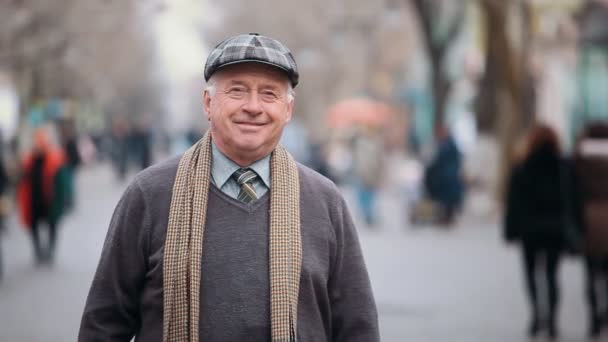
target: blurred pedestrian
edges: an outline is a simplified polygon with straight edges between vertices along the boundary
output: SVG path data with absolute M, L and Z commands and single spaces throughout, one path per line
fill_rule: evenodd
M 75 172 L 80 166 L 82 162 L 78 146 L 78 136 L 76 130 L 75 124 L 72 118 L 65 118 L 62 124 L 61 129 L 61 138 L 63 147 L 67 160 L 67 165 Z
M 332 137 L 326 146 L 326 157 L 329 174 L 332 175 L 332 179 L 336 184 L 341 185 L 352 181 L 353 162 L 352 143 L 350 133 L 345 136 Z
M 608 123 L 595 123 L 590 125 L 584 130 L 577 146 L 575 162 L 581 205 L 581 226 L 584 230 L 585 240 L 585 263 L 586 267 L 587 299 L 589 311 L 589 335 L 594 338 L 599 336 L 603 327 L 608 326 Z
M 111 121 L 111 150 L 112 163 L 118 178 L 120 181 L 125 180 L 128 169 L 129 141 L 129 138 L 131 130 L 129 123 L 125 118 L 119 117 L 114 117 Z
M 64 152 L 52 144 L 49 136 L 43 128 L 35 130 L 32 150 L 24 156 L 21 169 L 21 178 L 17 189 L 18 203 L 20 210 L 20 215 L 23 222 L 30 231 L 32 239 L 35 259 L 38 264 L 50 264 L 54 261 L 59 220 L 64 212 L 65 208 L 67 181 L 67 175 L 66 171 L 67 159 Z M 46 243 L 42 243 L 41 233 L 44 229 L 48 231 L 48 238 Z
M 527 139 L 526 150 L 512 171 L 508 188 L 504 229 L 507 242 L 520 242 L 526 286 L 531 312 L 531 318 L 528 332 L 531 337 L 538 335 L 542 330 L 547 330 L 550 338 L 556 338 L 558 334 L 557 318 L 559 299 L 558 269 L 561 256 L 567 245 L 567 209 L 565 205 L 571 189 L 567 184 L 565 172 L 567 166 L 560 155 L 560 149 L 557 135 L 553 129 L 543 125 L 539 125 L 532 129 Z M 537 273 L 542 276 L 543 281 L 537 281 Z M 543 307 L 541 303 L 548 303 Z
M 210 53 L 205 68 L 204 106 L 211 127 L 204 137 L 182 156 L 149 168 L 136 176 L 119 203 L 111 222 L 99 265 L 85 307 L 78 341 L 129 341 L 134 335 L 138 341 L 292 342 L 296 341 L 379 342 L 376 308 L 356 231 L 344 200 L 333 183 L 293 159 L 283 147 L 277 145 L 284 127 L 291 119 L 298 76 L 297 68 L 291 52 L 279 41 L 256 34 L 245 34 L 226 39 Z
M 9 201 L 8 196 L 10 181 L 9 175 L 5 166 L 4 151 L 4 146 L 3 141 L 0 135 L 0 281 L 3 277 L 3 236 L 6 232 L 6 220 L 9 214 Z
M 426 168 L 424 177 L 425 189 L 430 199 L 434 202 L 439 205 L 439 223 L 446 225 L 451 225 L 454 221 L 459 209 L 461 208 L 464 197 L 465 188 L 462 175 L 462 153 L 460 152 L 454 139 L 446 126 L 441 125 L 436 128 L 437 149 L 434 157 Z
M 378 220 L 377 211 L 377 198 L 380 187 L 384 178 L 385 164 L 385 153 L 383 137 L 377 127 L 366 125 L 359 130 L 353 141 L 353 163 L 358 203 L 364 218 L 368 226 L 375 226 Z
M 130 141 L 134 160 L 139 170 L 142 170 L 148 167 L 152 164 L 152 133 L 149 120 L 151 119 L 148 115 L 139 120 L 131 132 Z
M 331 173 L 329 165 L 328 166 L 327 148 L 324 143 L 319 142 L 311 143 L 310 150 L 310 167 L 317 172 L 331 180 L 335 182 L 335 177 Z
M 66 157 L 66 166 L 65 170 L 66 176 L 66 183 L 67 187 L 65 190 L 65 210 L 70 211 L 74 209 L 75 201 L 75 186 L 76 182 L 75 178 L 78 170 L 82 162 L 78 146 L 78 142 L 74 120 L 71 118 L 65 118 L 61 123 L 60 135 L 63 149 Z

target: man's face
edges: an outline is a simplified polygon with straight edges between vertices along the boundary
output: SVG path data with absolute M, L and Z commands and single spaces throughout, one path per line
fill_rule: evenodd
M 284 127 L 292 117 L 293 101 L 288 95 L 288 86 L 286 74 L 274 67 L 256 63 L 243 63 L 225 67 L 213 76 L 216 81 L 214 93 L 204 92 L 204 106 L 211 124 L 212 139 L 221 151 L 241 166 L 246 166 L 266 156 L 276 147 L 280 138 Z

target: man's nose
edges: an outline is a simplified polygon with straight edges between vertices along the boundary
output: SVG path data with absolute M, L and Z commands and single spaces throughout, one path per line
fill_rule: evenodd
M 255 115 L 260 114 L 262 111 L 262 104 L 260 99 L 260 95 L 256 92 L 251 92 L 247 98 L 247 100 L 243 108 L 244 110 L 250 114 Z

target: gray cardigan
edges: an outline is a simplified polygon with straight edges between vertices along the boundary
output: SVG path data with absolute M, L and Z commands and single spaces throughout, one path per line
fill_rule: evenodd
M 85 307 L 79 334 L 79 341 L 129 341 L 134 335 L 137 341 L 162 341 L 163 282 L 162 269 L 163 252 L 173 184 L 180 159 L 176 158 L 145 170 L 134 178 L 119 202 L 112 218 L 100 260 Z M 379 342 L 377 312 L 356 231 L 345 203 L 336 186 L 329 180 L 302 165 L 298 165 L 301 191 L 301 227 L 303 255 L 298 310 L 297 333 L 299 342 Z M 209 195 L 207 223 L 204 238 L 201 279 L 200 342 L 270 341 L 270 315 L 268 267 L 269 192 L 253 204 L 246 204 L 227 196 L 211 184 Z

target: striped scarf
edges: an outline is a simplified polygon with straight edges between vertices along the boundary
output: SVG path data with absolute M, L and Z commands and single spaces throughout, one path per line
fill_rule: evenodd
M 163 342 L 199 342 L 199 321 L 200 309 L 200 297 L 201 263 L 211 172 L 211 135 L 208 131 L 201 140 L 187 151 L 180 160 L 174 185 L 164 252 L 163 269 L 164 279 Z M 270 258 L 269 262 L 271 322 L 272 342 L 296 342 L 297 320 L 297 310 L 301 264 L 301 247 L 299 193 L 299 180 L 296 165 L 293 159 L 285 149 L 278 145 L 271 157 L 270 222 Z

